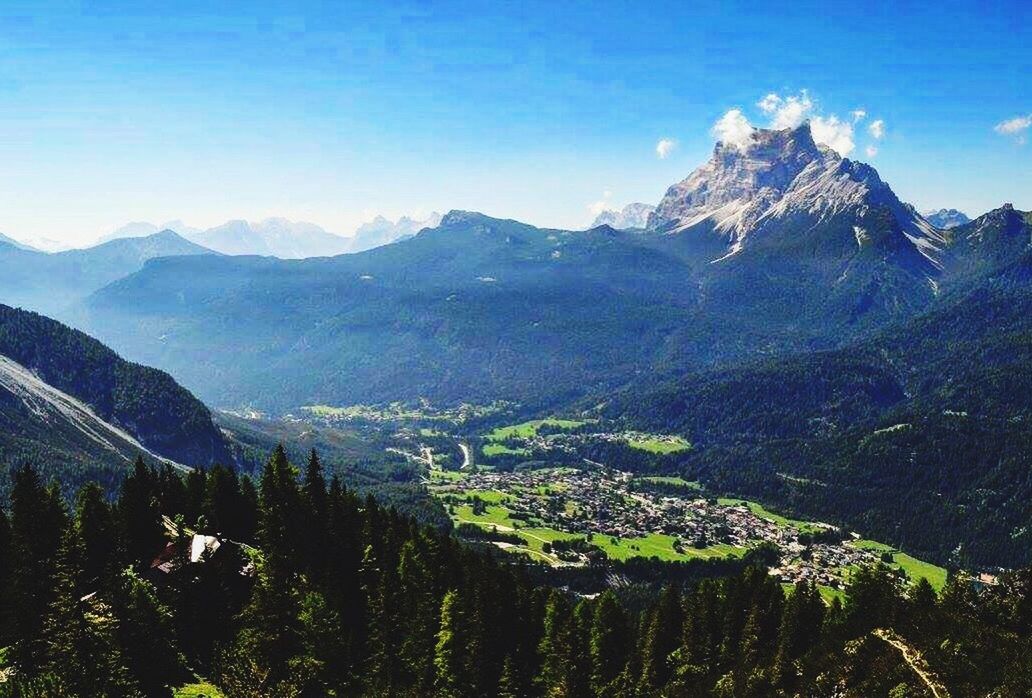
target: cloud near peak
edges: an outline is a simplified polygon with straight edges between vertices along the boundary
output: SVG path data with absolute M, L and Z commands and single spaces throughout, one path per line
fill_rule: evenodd
M 712 135 L 720 142 L 741 148 L 747 145 L 754 129 L 748 119 L 740 109 L 734 108 L 726 112 L 714 125 L 711 130 Z
M 832 149 L 844 157 L 856 149 L 856 136 L 855 125 L 869 116 L 865 109 L 857 109 L 850 112 L 847 118 L 842 118 L 835 114 L 824 114 L 807 90 L 801 90 L 797 95 L 784 95 L 774 92 L 768 93 L 757 102 L 756 106 L 768 122 L 767 127 L 773 129 L 796 128 L 808 120 L 815 141 Z M 712 133 L 722 143 L 743 147 L 747 144 L 755 128 L 741 108 L 732 108 L 723 114 L 713 126 Z M 884 135 L 884 121 L 878 118 L 868 126 L 868 131 L 875 140 L 880 140 Z M 877 148 L 871 147 L 866 151 L 871 158 L 877 152 Z

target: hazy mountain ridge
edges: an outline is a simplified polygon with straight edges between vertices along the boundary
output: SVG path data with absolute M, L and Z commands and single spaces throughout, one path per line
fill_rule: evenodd
M 649 215 L 655 210 L 656 206 L 639 202 L 628 204 L 619 210 L 609 209 L 598 214 L 590 227 L 594 228 L 603 225 L 608 225 L 616 229 L 642 229 L 646 227 Z
M 947 229 L 968 223 L 971 219 L 964 213 L 956 209 L 951 208 L 949 209 L 944 208 L 937 210 L 929 211 L 923 214 L 924 218 L 930 223 L 936 227 L 942 229 Z
M 419 220 L 404 216 L 393 222 L 380 215 L 357 228 L 351 237 L 330 233 L 316 224 L 276 217 L 254 222 L 236 219 L 208 229 L 201 229 L 189 226 L 179 220 L 171 221 L 159 226 L 148 222 L 132 222 L 101 238 L 98 244 L 117 239 L 145 237 L 164 230 L 172 230 L 188 240 L 222 254 L 272 256 L 284 259 L 298 259 L 333 256 L 362 251 L 410 237 L 424 228 L 439 225 L 441 214 L 433 213 L 427 219 Z
M 166 256 L 215 254 L 211 251 L 195 244 L 167 229 L 145 237 L 117 239 L 90 248 L 51 253 L 28 250 L 0 243 L 0 260 L 7 271 L 0 280 L 0 301 L 65 319 L 72 307 L 94 291 L 141 268 L 150 259 Z

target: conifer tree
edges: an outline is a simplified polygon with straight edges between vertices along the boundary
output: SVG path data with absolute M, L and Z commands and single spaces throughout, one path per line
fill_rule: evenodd
M 681 641 L 683 617 L 680 595 L 675 587 L 669 585 L 663 589 L 656 605 L 650 614 L 648 623 L 642 641 L 642 654 L 641 683 L 644 690 L 653 691 L 663 687 L 670 679 L 672 675 L 670 656 L 679 646 Z
M 630 629 L 627 617 L 612 591 L 606 590 L 597 600 L 594 606 L 590 640 L 590 653 L 592 665 L 592 685 L 596 693 L 600 693 L 620 675 L 627 663 L 630 647 Z
M 457 590 L 449 590 L 442 598 L 440 613 L 439 629 L 436 640 L 434 656 L 435 678 L 435 695 L 441 698 L 463 698 L 467 680 L 465 673 L 466 662 L 463 652 L 462 627 L 462 614 Z
M 569 601 L 564 593 L 554 589 L 550 594 L 546 606 L 544 624 L 539 650 L 542 663 L 539 680 L 544 696 L 565 697 L 571 695 L 570 679 L 573 671 L 573 654 L 575 650 L 575 636 L 572 610 Z
M 125 542 L 125 549 L 131 563 L 138 568 L 142 569 L 161 551 L 166 539 L 158 500 L 155 474 L 144 462 L 141 456 L 134 462 L 133 471 L 123 480 L 117 504 L 117 508 Z
M 76 498 L 75 524 L 83 544 L 84 579 L 97 583 L 113 571 L 118 562 L 116 558 L 118 537 L 117 526 L 114 515 L 99 486 L 95 483 L 88 483 L 81 488 Z
M 138 695 L 140 689 L 131 678 L 116 638 L 117 622 L 102 595 L 95 591 L 89 592 L 83 582 L 82 551 L 83 543 L 74 526 L 68 528 L 63 538 L 56 564 L 56 587 L 54 597 L 47 614 L 44 629 L 45 669 L 60 678 L 73 694 L 80 696 L 109 696 L 113 698 Z
M 33 674 L 44 651 L 41 640 L 45 615 L 54 597 L 56 585 L 56 560 L 66 526 L 66 516 L 63 503 L 56 488 L 44 488 L 35 470 L 27 466 L 16 471 L 11 496 L 10 543 L 12 563 L 10 573 L 10 603 L 13 634 L 17 640 L 13 658 L 20 669 L 28 674 Z

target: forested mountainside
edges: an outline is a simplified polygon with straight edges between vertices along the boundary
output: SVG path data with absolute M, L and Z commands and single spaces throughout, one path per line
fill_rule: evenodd
M 265 696 L 523 696 L 730 696 L 1027 695 L 1032 685 L 1032 571 L 1009 572 L 979 594 L 969 579 L 954 577 L 939 598 L 925 580 L 909 588 L 884 566 L 857 571 L 844 597 L 827 604 L 806 582 L 785 590 L 765 571 L 761 554 L 728 576 L 677 587 L 624 586 L 590 599 L 535 584 L 520 565 L 508 565 L 432 529 L 423 528 L 325 478 L 314 452 L 301 476 L 278 448 L 256 482 L 219 467 L 181 477 L 137 463 L 112 504 L 93 485 L 82 488 L 72 512 L 28 467 L 18 471 L 9 515 L 0 513 L 0 696 L 168 696 L 180 684 L 211 694 L 217 689 L 193 684 L 203 675 L 230 698 Z
M 341 404 L 425 397 L 442 402 L 516 400 L 530 407 L 558 404 L 623 385 L 649 373 L 678 374 L 780 354 L 842 347 L 888 325 L 926 312 L 955 290 L 977 282 L 1016 253 L 1020 236 L 979 232 L 1006 228 L 986 218 L 945 231 L 936 229 L 898 199 L 872 167 L 845 159 L 815 143 L 808 127 L 759 132 L 745 149 L 718 144 L 710 161 L 668 191 L 645 231 L 618 231 L 605 226 L 579 232 L 546 229 L 457 210 L 413 238 L 362 253 L 325 259 L 287 260 L 193 256 L 161 259 L 97 292 L 84 303 L 76 322 L 129 357 L 167 370 L 217 408 L 245 404 L 286 412 L 304 404 Z M 1003 207 L 988 216 L 1023 221 L 1024 214 Z
M 1029 216 L 1004 207 L 956 229 L 955 240 L 990 245 L 984 257 L 968 256 L 962 283 L 928 311 L 839 350 L 784 357 L 721 370 L 700 372 L 666 379 L 646 378 L 614 396 L 604 410 L 638 426 L 680 432 L 693 441 L 692 467 L 718 487 L 762 496 L 796 509 L 851 524 L 887 538 L 933 559 L 968 564 L 1026 564 L 1031 560 L 1027 526 L 1032 517 L 1027 480 L 1032 400 L 1032 259 L 1028 247 L 1032 234 Z M 998 260 L 995 265 L 983 262 L 988 255 Z
M 9 470 L 21 462 L 39 462 L 58 467 L 62 483 L 69 488 L 103 471 L 102 479 L 112 485 L 138 454 L 169 459 L 185 466 L 234 463 L 234 456 L 206 407 L 164 372 L 125 361 L 98 341 L 41 315 L 0 305 L 0 416 L 5 424 L 0 442 L 4 470 Z
M 4 264 L 5 273 L 0 281 L 0 300 L 9 305 L 22 307 L 67 320 L 70 308 L 98 289 L 142 268 L 147 261 L 157 257 L 183 255 L 214 254 L 210 250 L 190 242 L 168 229 L 145 237 L 117 239 L 88 248 L 54 253 L 46 253 L 0 242 L 0 262 Z

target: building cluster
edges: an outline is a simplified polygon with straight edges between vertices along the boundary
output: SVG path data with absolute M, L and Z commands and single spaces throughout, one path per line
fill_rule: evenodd
M 792 523 L 761 516 L 744 503 L 728 503 L 702 497 L 661 495 L 636 486 L 632 474 L 608 469 L 577 470 L 568 468 L 527 471 L 470 473 L 461 483 L 464 491 L 500 491 L 509 497 L 504 504 L 512 519 L 571 533 L 627 539 L 658 533 L 672 536 L 680 549 L 702 549 L 719 544 L 748 548 L 766 542 L 776 547 L 780 557 L 770 573 L 785 582 L 810 581 L 835 588 L 842 586 L 843 571 L 853 566 L 876 562 L 877 553 L 851 545 L 851 540 L 832 527 L 819 524 L 808 524 L 805 531 Z

